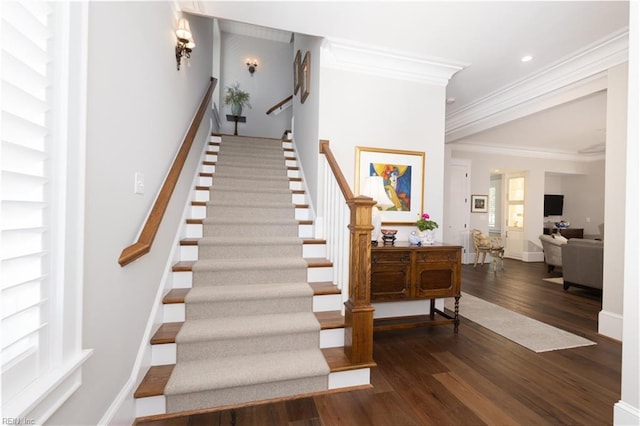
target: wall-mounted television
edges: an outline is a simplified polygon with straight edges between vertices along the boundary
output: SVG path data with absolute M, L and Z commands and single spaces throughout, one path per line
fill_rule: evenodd
M 544 217 L 553 216 L 561 216 L 563 213 L 563 209 L 564 195 L 546 194 L 544 196 Z

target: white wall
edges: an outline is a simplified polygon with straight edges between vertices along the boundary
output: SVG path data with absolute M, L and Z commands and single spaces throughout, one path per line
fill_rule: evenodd
M 150 253 L 124 268 L 117 263 L 121 251 L 135 240 L 209 82 L 212 59 L 212 20 L 202 17 L 188 16 L 197 46 L 192 55 L 191 65 L 176 71 L 174 30 L 179 16 L 170 2 L 90 2 L 88 29 L 88 86 L 86 164 L 86 207 L 84 244 L 83 347 L 94 349 L 94 354 L 83 367 L 82 385 L 50 419 L 48 425 L 95 425 L 103 418 L 123 390 L 127 390 L 136 358 L 189 190 L 203 143 L 207 136 L 210 115 L 205 116 L 205 129 L 199 133 L 184 171 L 187 176 L 179 181 Z M 134 195 L 134 172 L 143 172 L 145 181 L 145 195 Z
M 422 210 L 428 213 L 440 226 L 436 233 L 436 240 L 441 241 L 445 218 L 443 214 L 444 136 L 445 87 L 331 68 L 321 68 L 320 123 L 320 138 L 330 140 L 330 146 L 355 193 L 355 146 L 425 152 L 424 194 Z M 404 226 L 392 225 L 399 230 L 397 238 L 406 241 L 409 233 L 415 229 L 415 224 Z
M 308 191 L 309 202 L 313 207 L 314 211 L 318 211 L 318 165 L 319 127 L 319 109 L 321 81 L 320 57 L 322 39 L 318 38 L 298 34 L 294 35 L 294 47 L 290 60 L 293 64 L 296 52 L 300 50 L 303 61 L 306 52 L 310 52 L 310 74 L 311 78 L 309 94 L 304 103 L 301 103 L 301 90 L 294 96 L 292 109 L 294 117 L 293 134 L 294 142 Z
M 640 241 L 640 227 L 638 219 L 640 215 L 640 194 L 638 190 L 640 186 L 640 127 L 637 119 L 640 115 L 640 2 L 631 2 L 630 9 L 629 88 L 627 119 L 627 174 L 626 183 L 625 222 L 624 227 L 627 238 L 625 243 L 624 292 L 623 310 L 624 314 L 622 356 L 621 389 L 621 399 L 614 407 L 614 425 L 640 425 L 640 374 L 638 361 L 640 357 L 639 329 L 640 321 L 638 306 L 640 306 Z
M 234 123 L 227 121 L 226 115 L 231 113 L 231 106 L 224 104 L 225 88 L 238 82 L 241 89 L 249 92 L 251 108 L 244 108 L 242 115 L 247 117 L 246 123 L 238 123 L 238 135 L 280 138 L 286 130 L 290 129 L 292 110 L 289 108 L 278 114 L 265 115 L 267 111 L 273 106 L 292 94 L 293 75 L 292 66 L 292 44 L 222 32 L 222 61 L 220 95 L 220 115 L 222 122 L 222 133 L 233 134 L 234 130 Z M 256 58 L 259 64 L 254 74 L 250 75 L 246 63 L 248 58 Z
M 599 230 L 598 226 L 604 222 L 604 214 L 605 174 L 604 161 L 586 163 L 588 173 L 581 175 L 567 175 L 562 177 L 562 194 L 564 194 L 564 202 L 563 219 L 571 223 L 571 227 L 579 228 L 583 228 L 585 237 L 599 238 Z
M 627 100 L 628 80 L 627 63 L 609 69 L 608 76 L 606 140 L 605 205 L 604 273 L 602 310 L 599 317 L 599 332 L 610 337 L 622 340 L 622 330 L 624 263 L 625 227 L 620 225 L 625 223 L 626 182 L 627 120 Z

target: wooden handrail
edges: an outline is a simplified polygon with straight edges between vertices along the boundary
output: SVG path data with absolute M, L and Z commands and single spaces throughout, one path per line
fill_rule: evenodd
M 372 223 L 372 210 L 377 202 L 370 197 L 364 196 L 353 197 L 353 193 L 340 168 L 329 146 L 329 140 L 320 140 L 320 153 L 324 155 L 331 170 L 350 210 L 350 221 L 348 228 L 350 232 L 349 245 L 349 297 L 345 304 L 345 338 L 344 342 L 345 354 L 352 363 L 366 363 L 373 362 L 373 319 L 374 309 L 370 302 L 371 241 Z
M 269 109 L 266 113 L 266 115 L 269 115 L 270 114 L 281 107 L 285 104 L 293 99 L 293 95 L 291 95 L 276 104 Z
M 353 193 L 338 164 L 329 146 L 329 140 L 320 140 L 320 153 L 324 154 L 341 191 L 346 201 L 348 201 L 354 198 Z
M 202 120 L 206 111 L 209 107 L 213 91 L 217 83 L 217 79 L 211 77 L 210 83 L 186 135 L 183 140 L 179 150 L 170 168 L 140 235 L 137 241 L 123 250 L 118 260 L 119 265 L 124 266 L 139 258 L 149 252 L 182 170 Z

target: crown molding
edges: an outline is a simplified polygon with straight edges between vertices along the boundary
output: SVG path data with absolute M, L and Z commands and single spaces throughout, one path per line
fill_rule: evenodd
M 628 27 L 605 38 L 538 72 L 494 92 L 446 115 L 446 135 L 447 141 L 452 141 L 538 111 L 544 109 L 545 96 L 566 92 L 568 88 L 591 84 L 605 76 L 607 69 L 628 61 Z M 537 101 L 540 105 L 528 108 L 523 106 Z M 601 90 L 602 86 L 596 85 L 593 90 Z
M 439 58 L 429 58 L 419 57 L 401 52 L 381 49 L 349 41 L 329 38 L 325 38 L 321 48 L 321 67 L 326 68 L 344 70 L 383 77 L 414 82 L 446 86 L 453 75 L 470 64 L 457 62 Z
M 542 151 L 537 148 L 515 148 L 496 145 L 481 144 L 477 144 L 472 142 L 448 143 L 446 146 L 452 151 L 481 153 L 484 154 L 512 156 L 530 158 L 537 158 L 555 160 L 562 160 L 580 162 L 588 162 L 604 160 L 605 156 L 604 152 L 592 153 L 579 153 L 564 151 Z

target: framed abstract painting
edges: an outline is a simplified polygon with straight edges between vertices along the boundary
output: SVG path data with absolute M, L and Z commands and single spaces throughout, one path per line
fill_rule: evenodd
M 377 206 L 380 211 L 383 224 L 391 225 L 396 224 L 414 224 L 423 210 L 423 189 L 425 156 L 424 152 L 361 147 L 356 147 L 356 173 L 355 186 L 357 194 L 370 196 L 378 202 Z

